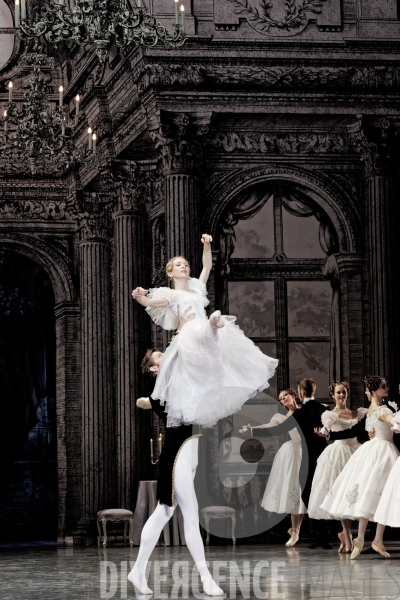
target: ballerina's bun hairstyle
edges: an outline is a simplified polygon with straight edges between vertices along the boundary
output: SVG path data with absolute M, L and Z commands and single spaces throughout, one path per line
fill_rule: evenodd
M 296 392 L 295 390 L 291 388 L 287 388 L 287 389 L 281 391 L 278 396 L 278 402 L 280 401 L 279 398 L 282 393 L 286 393 L 292 396 L 296 397 Z
M 154 352 L 160 351 L 156 348 L 149 348 L 141 362 L 141 369 L 143 374 L 147 374 L 151 376 L 156 376 L 156 373 L 151 373 L 150 368 L 155 365 L 154 364 L 152 356 Z
M 311 378 L 306 378 L 298 381 L 297 385 L 298 385 L 299 389 L 306 393 L 306 397 L 311 397 L 314 393 L 316 389 L 316 382 Z
M 348 382 L 342 381 L 338 381 L 334 380 L 336 381 L 332 381 L 328 389 L 329 389 L 329 393 L 332 397 L 334 394 L 336 386 L 340 386 L 340 385 L 344 386 L 348 393 L 350 392 L 350 386 Z
M 190 266 L 189 262 L 185 257 L 181 255 L 179 255 L 172 257 L 167 263 L 165 269 L 167 274 L 171 272 L 173 270 L 174 262 L 175 260 L 180 258 L 184 260 L 188 263 L 189 267 L 189 271 L 190 270 Z
M 379 376 L 374 375 L 364 376 L 364 382 L 367 390 L 372 393 L 376 391 L 380 387 L 382 380 L 385 377 L 378 375 Z

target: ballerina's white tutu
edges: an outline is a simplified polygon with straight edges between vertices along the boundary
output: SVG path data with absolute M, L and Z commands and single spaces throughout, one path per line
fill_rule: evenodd
M 187 323 L 174 338 L 164 354 L 152 395 L 153 399 L 159 399 L 168 414 L 167 427 L 196 423 L 205 427 L 212 427 L 219 419 L 236 413 L 248 399 L 269 386 L 268 380 L 274 375 L 278 360 L 267 356 L 251 341 L 235 323 L 236 317 L 222 316 L 224 326 L 220 328 L 212 327 L 203 310 L 209 304 L 206 287 L 199 279 L 189 278 L 189 291 L 172 289 L 165 287 L 150 289 L 147 298 L 167 298 L 169 306 L 161 308 L 148 307 L 146 310 L 155 323 L 167 330 L 175 330 L 178 325 L 178 305 L 182 312 L 189 307 L 196 317 Z
M 266 511 L 282 514 L 305 514 L 307 510 L 301 498 L 301 491 L 299 483 L 299 473 L 302 455 L 301 440 L 300 435 L 296 428 L 289 431 L 290 440 L 286 442 L 281 446 L 274 459 L 261 505 Z M 286 417 L 278 412 L 272 418 L 269 424 L 261 427 L 273 427 L 283 422 Z M 253 436 L 257 436 L 257 427 L 253 427 Z
M 308 505 L 308 511 L 310 518 L 318 520 L 332 520 L 336 518 L 333 515 L 323 510 L 320 506 L 323 502 L 329 491 L 351 457 L 360 446 L 356 437 L 351 439 L 341 440 L 337 440 L 326 448 L 319 457 L 317 461 L 317 465 L 313 479 L 311 492 Z M 327 422 L 333 422 L 330 429 L 335 432 L 351 428 L 360 420 L 364 417 L 368 409 L 360 407 L 357 411 L 357 417 L 348 420 L 340 418 L 336 412 L 325 411 L 321 416 L 322 425 L 326 426 Z
M 381 414 L 393 414 L 385 405 L 373 411 L 366 421 L 366 431 L 375 430 L 375 437 L 370 441 L 366 442 L 353 454 L 336 480 L 321 506 L 321 508 L 340 520 L 347 519 L 359 519 L 363 517 L 369 520 L 373 520 L 386 482 L 390 472 L 398 457 L 399 453 L 393 442 L 393 435 L 390 424 L 378 420 Z
M 400 527 L 400 456 L 391 470 L 382 493 L 374 518 L 375 522 L 392 527 Z M 394 422 L 400 425 L 400 412 L 398 412 L 394 418 Z

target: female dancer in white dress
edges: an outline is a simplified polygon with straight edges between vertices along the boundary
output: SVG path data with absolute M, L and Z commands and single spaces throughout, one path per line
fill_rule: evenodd
M 325 449 L 318 459 L 312 485 L 308 508 L 310 518 L 318 520 L 331 520 L 336 518 L 321 508 L 320 506 L 339 475 L 352 455 L 360 445 L 356 437 L 349 439 L 336 441 Z M 363 408 L 353 411 L 347 408 L 346 404 L 350 388 L 347 382 L 333 381 L 329 387 L 329 393 L 336 403 L 333 411 L 326 411 L 322 414 L 321 419 L 324 426 L 322 432 L 327 433 L 331 431 L 341 431 L 352 427 L 365 416 L 367 409 Z M 342 523 L 343 531 L 337 535 L 340 541 L 339 552 L 352 552 L 352 542 L 350 530 L 351 523 L 350 519 L 343 519 Z
M 387 480 L 380 499 L 376 512 L 373 519 L 382 526 L 400 527 L 400 457 L 399 457 L 392 469 Z M 396 434 L 400 433 L 400 410 L 392 419 L 393 430 Z
M 288 532 L 291 536 L 285 546 L 293 547 L 297 542 L 303 517 L 307 510 L 301 498 L 301 492 L 299 484 L 299 474 L 302 452 L 300 436 L 296 428 L 289 431 L 290 440 L 283 444 L 275 456 L 261 505 L 266 511 L 282 514 L 290 514 L 292 527 Z M 286 416 L 279 413 L 273 416 L 269 424 L 260 426 L 261 428 L 272 427 L 279 424 L 291 415 L 293 411 L 299 408 L 296 402 L 296 391 L 290 388 L 279 393 L 278 401 L 289 410 Z M 253 434 L 257 427 L 252 427 Z
M 359 519 L 358 537 L 353 540 L 353 549 L 350 558 L 355 560 L 361 552 L 364 544 L 365 531 L 369 520 L 373 520 L 377 509 L 382 492 L 389 474 L 399 455 L 398 451 L 393 443 L 393 433 L 391 429 L 393 414 L 388 408 L 382 405 L 383 398 L 388 396 L 388 388 L 385 378 L 378 376 L 370 376 L 365 378 L 366 389 L 370 394 L 370 406 L 366 420 L 366 427 L 368 431 L 375 429 L 375 436 L 371 441 L 364 444 L 355 451 L 338 477 L 321 506 L 322 509 L 330 513 L 338 519 Z M 378 524 L 372 548 L 383 556 L 388 556 L 383 544 L 384 525 Z
M 212 266 L 211 236 L 204 234 L 201 241 L 204 245 L 203 256 L 203 269 L 199 279 L 191 278 L 188 262 L 182 256 L 175 257 L 167 263 L 166 272 L 173 285 L 173 289 L 164 287 L 147 290 L 138 287 L 132 295 L 147 311 L 153 321 L 167 330 L 176 329 L 178 320 L 178 305 L 183 311 L 190 305 L 195 316 L 172 341 L 164 354 L 152 397 L 163 405 L 168 414 L 166 427 L 175 427 L 181 424 L 196 424 L 211 428 L 220 418 L 236 413 L 248 399 L 269 386 L 268 381 L 274 374 L 278 361 L 265 355 L 243 332 L 234 322 L 237 318 L 228 316 L 221 317 L 220 311 L 215 311 L 208 321 L 203 309 L 208 305 L 206 285 Z

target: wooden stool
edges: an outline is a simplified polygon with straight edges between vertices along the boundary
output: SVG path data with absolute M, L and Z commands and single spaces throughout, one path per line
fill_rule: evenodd
M 108 521 L 119 522 L 124 522 L 124 542 L 127 543 L 127 534 L 128 522 L 129 524 L 129 538 L 130 546 L 133 547 L 133 514 L 131 511 L 123 509 L 105 509 L 97 513 L 98 544 L 100 547 L 102 534 L 101 529 L 101 523 L 103 530 L 103 546 L 106 547 L 107 543 L 107 539 L 106 526 Z
M 214 519 L 231 518 L 231 530 L 232 540 L 234 545 L 236 544 L 236 540 L 234 535 L 236 520 L 235 510 L 232 508 L 224 506 L 210 506 L 202 509 L 201 513 L 205 521 L 205 528 L 207 532 L 206 544 L 209 544 L 210 535 L 209 528 L 209 521 L 212 517 Z

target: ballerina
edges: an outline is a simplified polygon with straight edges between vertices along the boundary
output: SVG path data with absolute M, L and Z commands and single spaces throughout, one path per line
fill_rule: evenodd
M 333 485 L 321 506 L 321 508 L 340 520 L 351 519 L 359 520 L 358 536 L 353 541 L 353 549 L 350 558 L 356 560 L 363 548 L 365 531 L 369 520 L 373 520 L 388 476 L 399 455 L 398 451 L 393 443 L 393 433 L 391 429 L 393 414 L 386 406 L 382 406 L 383 398 L 388 395 L 388 388 L 385 378 L 378 376 L 369 376 L 364 379 L 367 390 L 370 394 L 370 407 L 367 414 L 366 427 L 368 431 L 375 429 L 375 436 L 371 441 L 364 444 L 354 452 Z M 372 548 L 381 555 L 387 557 L 388 555 L 383 544 L 384 525 L 378 523 Z
M 167 413 L 167 427 L 175 427 L 184 424 L 196 424 L 211 428 L 220 418 L 235 414 L 248 399 L 269 386 L 268 381 L 274 374 L 278 361 L 265 355 L 243 332 L 235 323 L 236 317 L 221 315 L 220 311 L 215 311 L 208 320 L 203 309 L 208 305 L 206 285 L 212 266 L 211 236 L 204 234 L 201 239 L 203 245 L 203 269 L 199 279 L 191 278 L 188 261 L 182 256 L 173 257 L 166 265 L 166 272 L 173 285 L 173 289 L 165 287 L 150 289 L 136 288 L 131 294 L 146 310 L 155 323 L 168 330 L 177 328 L 177 306 L 184 310 L 190 304 L 196 317 L 185 325 L 166 350 L 156 381 L 152 397 L 159 400 Z
M 299 484 L 299 472 L 301 461 L 301 437 L 295 428 L 288 432 L 291 439 L 281 446 L 274 459 L 261 505 L 266 511 L 282 514 L 291 514 L 291 528 L 287 531 L 291 537 L 286 543 L 286 547 L 293 547 L 299 539 L 300 529 L 304 514 L 308 511 L 301 497 L 301 492 Z M 269 424 L 253 427 L 252 432 L 260 428 L 272 427 L 282 422 L 291 415 L 299 408 L 296 402 L 296 391 L 290 388 L 280 392 L 278 400 L 288 411 L 286 416 L 279 413 L 273 416 Z
M 312 485 L 308 508 L 310 518 L 318 520 L 331 520 L 335 518 L 320 507 L 336 479 L 354 452 L 360 445 L 355 437 L 349 439 L 336 441 L 325 449 L 318 459 Z M 332 431 L 336 432 L 351 428 L 365 416 L 367 408 L 360 408 L 356 411 L 347 408 L 346 404 L 350 388 L 347 382 L 333 381 L 329 387 L 329 392 L 335 403 L 335 408 L 331 411 L 325 411 L 321 416 L 321 421 L 324 426 L 321 431 L 326 434 Z M 342 522 L 342 532 L 337 534 L 340 541 L 339 552 L 352 552 L 352 542 L 350 530 L 351 521 L 345 518 Z

